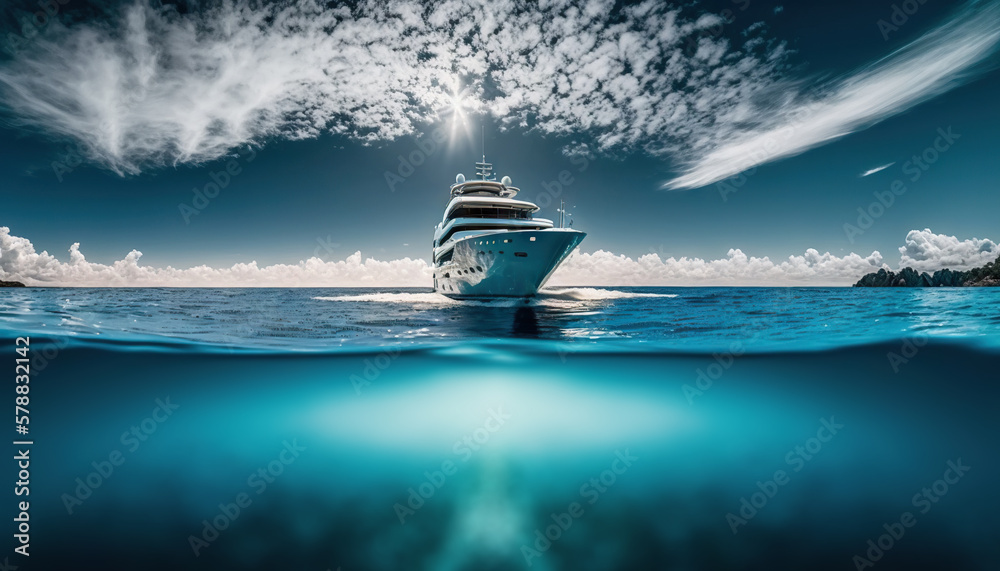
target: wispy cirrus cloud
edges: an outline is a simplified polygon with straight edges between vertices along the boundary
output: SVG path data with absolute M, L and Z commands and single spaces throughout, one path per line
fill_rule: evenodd
M 811 88 L 810 92 L 793 93 L 760 106 L 752 116 L 758 118 L 745 127 L 729 125 L 724 137 L 693 152 L 694 158 L 684 164 L 681 174 L 663 185 L 670 189 L 696 188 L 714 183 L 756 166 L 798 154 L 870 126 L 949 90 L 969 80 L 976 66 L 996 54 L 1000 38 L 1000 7 L 997 3 L 973 0 L 946 22 L 889 56 L 839 79 Z
M 863 178 L 882 171 L 896 164 L 895 161 L 887 164 L 881 165 L 865 171 L 859 175 L 859 178 Z

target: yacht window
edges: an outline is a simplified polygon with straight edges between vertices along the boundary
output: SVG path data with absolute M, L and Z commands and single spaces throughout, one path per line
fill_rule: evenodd
M 461 218 L 477 218 L 500 219 L 531 219 L 530 210 L 506 207 L 498 207 L 460 206 L 454 210 L 448 215 L 448 219 Z
M 476 269 L 477 271 L 482 272 L 484 271 L 481 266 L 477 266 Z
M 534 242 L 535 240 L 536 242 L 536 237 L 532 236 L 531 238 L 530 236 L 530 241 Z
M 525 252 L 516 252 L 513 254 L 517 257 L 527 257 L 527 253 Z

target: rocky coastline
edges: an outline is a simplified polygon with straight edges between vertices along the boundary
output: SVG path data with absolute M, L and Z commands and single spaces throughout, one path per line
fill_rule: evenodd
M 1000 256 L 996 261 L 988 263 L 985 266 L 966 271 L 955 271 L 948 269 L 937 270 L 932 274 L 918 272 L 910 267 L 905 268 L 897 272 L 882 269 L 877 272 L 866 274 L 853 287 L 995 287 L 1000 286 Z

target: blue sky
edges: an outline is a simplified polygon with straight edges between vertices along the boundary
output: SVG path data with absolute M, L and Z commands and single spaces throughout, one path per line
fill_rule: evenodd
M 599 3 L 572 2 L 538 13 L 496 3 L 493 9 L 522 23 L 478 39 L 468 36 L 470 2 L 389 4 L 406 40 L 363 20 L 361 8 L 334 10 L 299 1 L 300 22 L 331 17 L 332 27 L 294 32 L 269 30 L 253 11 L 220 14 L 237 32 L 207 28 L 188 38 L 190 24 L 220 17 L 210 6 L 178 12 L 132 1 L 78 14 L 69 3 L 59 18 L 0 60 L 4 126 L 0 131 L 1 226 L 66 263 L 74 242 L 89 262 L 110 265 L 139 249 L 143 267 L 295 264 L 310 257 L 341 261 L 357 251 L 380 260 L 429 258 L 431 235 L 457 171 L 469 175 L 480 152 L 479 127 L 485 124 L 487 153 L 499 175 L 510 175 L 526 199 L 545 201 L 543 186 L 568 170 L 574 181 L 563 190 L 578 228 L 589 233 L 580 252 L 718 260 L 732 249 L 777 262 L 812 249 L 835 256 L 882 254 L 881 262 L 896 268 L 908 233 L 921 230 L 903 260 L 934 267 L 995 258 L 997 194 L 1000 75 L 994 71 L 1000 26 L 997 3 L 920 3 L 897 29 L 888 29 L 896 2 L 780 3 L 752 1 L 697 3 L 677 10 L 659 2 L 614 8 L 606 22 Z M 391 189 L 384 176 L 433 137 L 436 129 L 448 135 L 414 172 Z M 862 234 L 845 231 L 896 179 L 907 187 Z M 6 274 L 44 281 L 51 260 L 13 263 L 13 245 L 0 253 L 0 267 Z M 195 216 L 180 209 L 228 168 L 239 174 Z M 341 25 L 369 51 L 359 55 L 355 39 L 317 40 L 315 34 L 337 35 Z M 912 156 L 926 154 L 936 159 L 913 181 Z M 581 67 L 570 70 L 559 43 L 576 42 L 570 51 Z M 754 152 L 777 129 L 779 151 Z M 842 264 L 843 281 L 853 281 L 862 263 Z M 412 51 L 414 59 L 392 66 L 384 60 Z M 564 32 L 543 26 L 561 14 Z M 539 215 L 555 218 L 556 199 Z M 542 39 L 530 37 L 533 22 L 542 26 Z M 834 283 L 832 265 L 820 280 Z M 660 38 L 671 25 L 677 39 Z M 16 13 L 6 13 L 8 33 Z

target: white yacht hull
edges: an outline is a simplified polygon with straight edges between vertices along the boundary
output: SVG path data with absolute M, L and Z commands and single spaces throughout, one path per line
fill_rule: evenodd
M 456 241 L 450 261 L 436 265 L 434 272 L 434 290 L 451 298 L 496 297 L 529 297 L 535 295 L 559 265 L 585 237 L 585 233 L 570 229 L 552 228 L 550 229 L 505 231 L 476 235 Z

